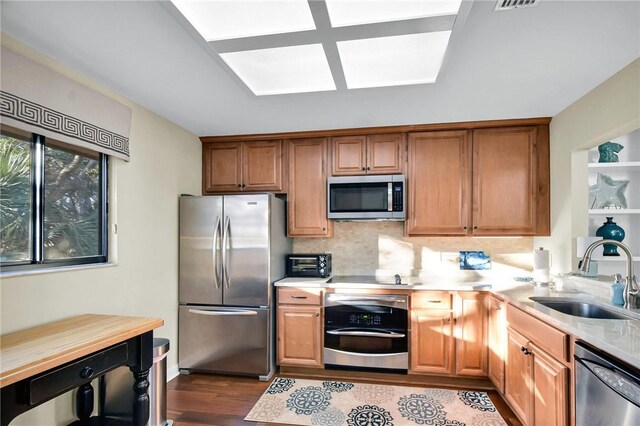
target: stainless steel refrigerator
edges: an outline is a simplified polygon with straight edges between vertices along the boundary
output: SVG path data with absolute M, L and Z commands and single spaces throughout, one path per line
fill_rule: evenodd
M 275 370 L 275 311 L 273 282 L 285 276 L 285 254 L 291 251 L 291 241 L 286 237 L 285 220 L 285 203 L 271 194 L 254 194 L 248 195 L 200 196 L 180 196 L 179 328 L 178 347 L 179 369 L 182 374 L 198 371 L 259 376 L 263 380 L 267 380 Z

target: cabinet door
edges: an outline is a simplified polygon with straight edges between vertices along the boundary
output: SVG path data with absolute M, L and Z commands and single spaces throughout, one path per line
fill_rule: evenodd
M 243 172 L 243 181 L 242 186 L 244 191 L 272 191 L 279 192 L 283 190 L 282 181 L 282 142 L 278 140 L 276 141 L 266 141 L 244 142 L 242 146 Z
M 533 353 L 534 403 L 534 424 L 540 426 L 550 425 L 565 426 L 568 424 L 568 405 L 569 401 L 568 390 L 568 385 L 569 369 L 561 363 L 553 358 L 531 342 L 530 346 Z
M 503 128 L 474 130 L 473 138 L 473 235 L 536 235 L 537 178 L 536 146 L 537 142 L 537 127 L 521 127 L 519 128 Z
M 456 310 L 458 311 L 455 325 L 456 341 L 456 375 L 476 376 L 487 377 L 487 344 L 486 340 L 487 320 L 486 297 L 484 293 L 472 292 L 459 292 L 456 298 Z
M 523 348 L 528 348 L 529 343 L 527 339 L 510 327 L 508 327 L 507 340 L 507 352 L 505 378 L 505 398 L 511 408 L 525 425 L 533 425 L 533 392 L 532 357 L 524 353 Z
M 332 235 L 332 224 L 327 218 L 327 165 L 328 142 L 326 138 L 294 139 L 288 142 L 289 164 L 288 217 L 288 235 L 292 237 L 327 237 Z
M 203 146 L 203 193 L 212 193 L 241 191 L 242 179 L 241 159 L 242 161 L 241 142 L 233 143 L 208 143 Z
M 405 140 L 403 134 L 384 134 L 380 135 L 367 136 L 367 174 L 399 174 L 404 172 L 404 162 Z
M 425 373 L 452 374 L 454 369 L 454 358 L 453 315 L 451 311 L 413 309 L 411 313 L 411 344 L 410 348 L 411 368 L 412 373 Z
M 290 365 L 310 367 L 322 367 L 321 351 L 322 345 L 322 327 L 321 308 L 317 306 L 289 306 L 279 305 L 277 317 L 277 357 L 279 365 Z
M 506 334 L 507 333 L 506 324 L 505 303 L 494 296 L 490 296 L 488 310 L 488 376 L 500 393 L 504 393 L 505 354 Z
M 343 175 L 362 175 L 366 173 L 366 136 L 346 136 L 342 137 L 332 137 L 332 175 L 336 176 Z
M 468 131 L 444 131 L 436 132 L 413 133 L 409 135 L 408 148 L 408 217 L 406 223 L 407 235 L 467 235 L 470 221 L 471 157 Z

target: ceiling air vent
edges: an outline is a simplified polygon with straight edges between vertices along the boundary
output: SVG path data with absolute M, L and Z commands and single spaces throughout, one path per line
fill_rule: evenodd
M 509 10 L 518 8 L 529 7 L 535 6 L 539 4 L 540 0 L 498 0 L 498 1 L 494 10 L 496 11 Z

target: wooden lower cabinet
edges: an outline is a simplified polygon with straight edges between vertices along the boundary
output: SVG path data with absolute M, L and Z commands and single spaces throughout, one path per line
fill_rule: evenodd
M 455 328 L 456 346 L 456 368 L 455 372 L 457 375 L 487 377 L 487 369 L 488 355 L 486 338 L 487 332 L 487 317 L 486 294 L 477 292 L 459 292 L 456 296 L 456 309 L 457 311 Z
M 554 425 L 560 426 L 568 424 L 568 390 L 569 368 L 549 355 L 514 329 L 509 326 L 507 341 L 507 352 L 505 386 L 505 398 L 513 411 L 525 425 L 535 425 L 539 426 Z
M 454 322 L 453 313 L 449 310 L 425 309 L 411 309 L 410 368 L 411 373 L 452 374 L 455 368 L 454 329 Z
M 456 293 L 437 291 L 422 291 L 414 293 L 412 297 L 411 323 L 410 372 L 420 374 L 438 374 L 464 376 L 487 377 L 487 350 L 486 335 L 487 323 L 486 294 L 481 292 L 460 292 Z
M 523 348 L 526 348 L 529 342 L 524 336 L 509 327 L 507 335 L 507 349 L 505 387 L 505 398 L 507 402 L 516 415 L 520 418 L 525 425 L 533 425 L 532 362 L 532 358 L 524 353 Z
M 533 390 L 534 398 L 534 425 L 567 425 L 568 421 L 568 393 L 569 369 L 561 363 L 550 356 L 534 344 L 530 343 L 531 350 L 533 354 L 533 368 L 534 386 Z
M 279 365 L 301 366 L 308 367 L 323 367 L 322 358 L 322 308 L 318 306 L 279 305 L 277 309 L 277 359 Z
M 488 331 L 487 335 L 488 351 L 488 368 L 487 375 L 500 393 L 504 393 L 505 361 L 505 353 L 507 333 L 506 322 L 506 313 L 505 302 L 491 294 L 488 298 Z

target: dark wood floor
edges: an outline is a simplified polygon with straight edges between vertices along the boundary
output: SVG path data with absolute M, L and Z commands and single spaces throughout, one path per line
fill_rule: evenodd
M 198 374 L 194 374 L 186 376 L 181 375 L 169 382 L 167 392 L 168 418 L 174 421 L 175 426 L 211 425 L 220 426 L 251 425 L 267 426 L 275 423 L 263 423 L 247 422 L 243 419 L 267 388 L 269 383 L 252 378 Z M 521 425 L 514 414 L 496 391 L 488 391 L 489 396 L 502 416 L 509 425 Z

